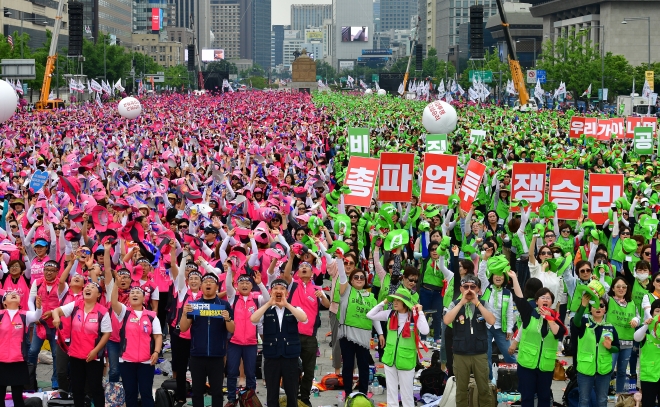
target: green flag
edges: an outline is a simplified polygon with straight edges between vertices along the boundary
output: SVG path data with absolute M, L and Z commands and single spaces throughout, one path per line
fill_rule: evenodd
M 347 140 L 348 144 L 348 156 L 355 156 L 370 157 L 369 128 L 348 128 L 348 136 Z
M 639 126 L 634 129 L 634 137 L 633 144 L 635 153 L 640 154 L 653 154 L 653 146 L 654 142 L 653 137 L 653 127 L 641 127 Z
M 446 134 L 428 134 L 426 137 L 426 152 L 431 153 L 436 153 L 441 154 L 448 151 L 448 147 L 447 136 Z
M 474 144 L 478 146 L 482 146 L 481 145 L 485 139 L 486 135 L 486 131 L 484 130 L 471 130 L 470 133 L 470 143 Z

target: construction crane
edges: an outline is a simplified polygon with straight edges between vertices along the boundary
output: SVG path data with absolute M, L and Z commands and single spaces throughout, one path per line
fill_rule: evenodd
M 509 28 L 509 24 L 503 7 L 502 0 L 496 0 L 507 45 L 508 53 L 508 60 L 514 86 L 519 96 L 518 104 L 514 108 L 523 111 L 534 110 L 538 110 L 535 100 L 530 98 L 525 85 L 525 78 L 518 60 Z
M 403 91 L 402 95 L 405 95 L 405 92 L 407 85 L 412 57 L 414 55 L 414 51 L 418 41 L 418 37 L 419 23 L 421 21 L 421 17 L 418 17 L 418 19 L 414 30 L 415 32 L 413 39 L 409 58 L 404 76 L 403 83 Z
M 49 100 L 51 81 L 57 59 L 57 45 L 61 26 L 64 0 L 59 0 L 57 14 L 55 18 L 54 29 L 52 37 L 44 75 L 42 87 L 39 101 L 35 105 L 36 109 L 41 110 L 50 110 L 65 106 L 63 100 Z

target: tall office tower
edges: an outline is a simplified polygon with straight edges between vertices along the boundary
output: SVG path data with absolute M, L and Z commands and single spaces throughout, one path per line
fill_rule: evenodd
M 323 20 L 332 18 L 332 4 L 295 4 L 291 6 L 291 29 L 304 31 L 307 27 L 319 27 L 323 25 Z

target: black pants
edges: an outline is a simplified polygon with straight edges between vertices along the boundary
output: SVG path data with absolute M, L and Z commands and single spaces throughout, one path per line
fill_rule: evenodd
M 70 357 L 70 379 L 74 402 L 74 407 L 85 407 L 85 394 L 86 384 L 91 393 L 92 400 L 95 406 L 105 406 L 105 396 L 102 382 L 104 365 L 103 361 L 96 361 L 87 362 L 83 359 Z
M 298 407 L 296 392 L 297 394 L 299 373 L 298 366 L 298 358 L 286 358 L 281 357 L 277 358 L 264 358 L 264 375 L 267 385 L 267 407 L 279 407 L 279 397 L 280 379 L 287 398 L 287 407 Z
M 212 398 L 212 407 L 223 407 L 223 397 L 224 357 L 202 357 L 190 356 L 190 369 L 191 373 L 193 397 L 192 396 L 193 407 L 204 407 L 204 396 L 206 389 L 207 378 L 210 386 L 210 390 Z M 177 373 L 177 380 L 180 374 Z M 183 375 L 185 379 L 185 372 Z M 177 384 L 177 391 L 179 386 Z
M 641 381 L 641 388 L 642 394 L 641 407 L 656 407 L 656 399 L 660 400 L 660 382 L 651 382 Z
M 303 376 L 300 382 L 299 389 L 300 399 L 305 402 L 310 402 L 310 394 L 313 381 L 317 357 L 318 341 L 315 336 L 309 336 L 300 334 L 301 350 L 300 357 L 302 362 Z
M 11 386 L 11 390 L 14 407 L 24 407 L 24 401 L 22 395 L 24 386 Z M 6 386 L 0 386 L 0 407 L 5 407 Z
M 370 350 L 346 339 L 342 337 L 339 341 L 341 349 L 342 360 L 343 360 L 342 372 L 345 394 L 348 395 L 353 392 L 353 372 L 355 359 L 357 359 L 359 378 L 359 385 L 358 390 L 364 394 L 368 394 L 369 376 L 369 366 L 372 360 Z
M 454 376 L 453 365 L 453 329 L 448 326 L 445 329 L 445 335 L 443 338 L 443 345 L 445 346 L 447 362 L 446 365 L 448 372 L 449 377 Z
M 180 338 L 179 334 L 172 330 L 170 338 L 171 339 L 172 361 L 172 365 L 173 371 L 177 373 L 176 382 L 177 386 L 175 394 L 176 401 L 185 401 L 187 397 L 186 377 L 186 373 L 188 369 L 190 354 L 191 340 L 189 339 Z
M 69 356 L 58 344 L 56 348 L 56 355 L 57 371 L 58 385 L 59 389 L 65 391 L 70 392 L 69 369 Z

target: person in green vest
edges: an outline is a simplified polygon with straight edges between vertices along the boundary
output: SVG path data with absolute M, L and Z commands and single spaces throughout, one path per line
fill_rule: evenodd
M 359 377 L 359 391 L 365 394 L 368 392 L 369 378 L 369 366 L 371 361 L 370 346 L 372 327 L 377 331 L 380 344 L 384 345 L 385 340 L 380 323 L 366 318 L 366 314 L 376 305 L 376 300 L 372 294 L 367 291 L 368 286 L 366 272 L 356 267 L 347 277 L 343 263 L 333 258 L 332 262 L 336 262 L 339 276 L 339 291 L 340 295 L 339 310 L 336 316 L 339 322 L 338 337 L 343 361 L 342 372 L 345 394 L 348 395 L 352 392 L 353 380 L 354 361 L 357 360 L 357 365 Z
M 433 315 L 432 322 L 434 343 L 439 342 L 442 329 L 440 316 L 442 312 L 443 304 L 443 298 L 442 294 L 444 283 L 445 275 L 443 271 L 448 269 L 439 260 L 440 252 L 437 248 L 441 245 L 437 242 L 433 241 L 428 246 L 429 257 L 422 262 L 422 269 L 421 284 L 419 290 L 419 301 L 426 310 L 436 310 L 437 316 Z M 448 251 L 450 237 L 447 236 L 442 239 L 443 245 L 443 253 Z M 404 284 L 406 282 L 404 274 Z
M 660 300 L 655 300 L 651 305 L 651 318 L 648 318 L 640 328 L 634 333 L 634 339 L 640 343 L 641 358 L 640 359 L 640 381 L 642 394 L 641 407 L 655 407 L 660 400 L 660 340 L 657 332 L 660 316 Z
M 367 313 L 367 317 L 374 322 L 381 321 L 387 321 L 387 328 L 389 332 L 387 336 L 385 350 L 381 360 L 384 364 L 387 392 L 387 401 L 388 407 L 398 407 L 400 398 L 403 407 L 414 407 L 413 384 L 418 357 L 418 347 L 420 343 L 420 334 L 428 335 L 429 327 L 420 304 L 413 304 L 408 291 L 401 287 L 394 293 L 387 296 L 385 300 L 379 303 Z M 392 311 L 386 309 L 388 302 L 392 302 Z
M 608 294 L 609 297 L 607 313 L 607 322 L 611 323 L 616 329 L 620 343 L 618 355 L 613 355 L 613 366 L 616 366 L 616 393 L 619 394 L 624 392 L 627 380 L 626 371 L 630 358 L 632 352 L 634 331 L 639 324 L 638 308 L 632 300 L 632 290 L 631 286 L 624 277 L 619 275 L 613 280 L 612 285 Z
M 486 287 L 481 296 L 481 300 L 485 302 L 486 307 L 495 317 L 495 323 L 491 325 L 487 323 L 488 335 L 488 349 L 487 358 L 490 362 L 492 355 L 492 343 L 494 339 L 499 349 L 508 349 L 510 345 L 510 341 L 513 336 L 513 328 L 515 324 L 514 307 L 510 290 L 505 287 L 507 278 L 506 271 L 510 268 L 508 259 L 504 255 L 492 256 L 493 248 L 487 245 L 488 241 L 484 245 L 484 254 L 479 266 L 478 276 L 481 282 L 481 287 Z M 503 353 L 505 363 L 516 363 L 516 359 L 507 353 Z M 489 363 L 489 379 L 492 379 L 492 364 Z
M 623 263 L 624 276 L 628 284 L 632 286 L 632 299 L 637 307 L 637 314 L 641 319 L 644 315 L 644 299 L 649 293 L 649 288 L 653 285 L 649 284 L 651 267 L 650 263 L 645 260 L 640 260 L 634 256 L 626 257 L 626 259 Z M 637 379 L 636 371 L 639 352 L 639 343 L 634 341 L 631 354 L 629 361 L 629 366 L 631 366 L 631 379 Z M 633 239 L 625 239 L 623 243 L 625 247 L 629 240 L 636 241 Z M 628 261 L 628 259 L 635 259 L 639 260 L 635 262 Z M 634 268 L 634 273 L 631 273 L 631 268 Z
M 579 407 L 590 407 L 591 389 L 595 390 L 598 407 L 607 407 L 609 386 L 612 369 L 612 355 L 618 352 L 619 342 L 615 327 L 611 324 L 606 322 L 605 316 L 607 308 L 607 300 L 600 296 L 605 293 L 604 287 L 596 280 L 585 289 L 580 290 L 578 294 L 583 293 L 580 304 L 572 321 L 577 333 L 579 351 L 576 357 L 579 362 L 577 366 L 577 376 L 580 398 Z M 589 315 L 584 314 L 589 309 Z
M 508 275 L 513 284 L 513 299 L 521 318 L 522 325 L 518 328 L 522 331 L 518 349 L 518 366 L 517 370 L 521 397 L 521 407 L 532 407 L 536 404 L 534 398 L 536 394 L 539 406 L 551 406 L 552 392 L 551 387 L 558 343 L 566 333 L 567 329 L 559 319 L 559 314 L 550 308 L 555 300 L 554 295 L 551 290 L 546 287 L 539 289 L 534 296 L 535 307 L 525 299 L 515 272 L 509 270 Z
M 595 277 L 593 273 L 593 269 L 590 262 L 585 260 L 580 260 L 574 267 L 575 272 L 571 271 L 564 273 L 563 277 L 567 293 L 568 293 L 568 310 L 574 313 L 576 313 L 581 302 L 581 295 L 582 289 L 578 289 L 579 287 L 588 285 Z M 605 274 L 600 275 L 600 283 L 605 287 L 605 291 L 609 290 L 610 286 L 605 279 Z
M 649 292 L 643 297 L 642 302 L 643 320 L 645 321 L 652 317 L 651 306 L 655 300 L 660 299 L 660 273 L 656 273 L 652 278 L 651 283 L 647 287 Z M 642 316 L 640 313 L 640 319 Z

